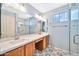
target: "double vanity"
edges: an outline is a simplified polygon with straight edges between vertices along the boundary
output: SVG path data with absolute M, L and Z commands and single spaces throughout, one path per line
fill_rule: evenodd
M 36 48 L 37 49 L 41 51 L 42 51 L 47 47 L 48 43 L 48 33 L 42 32 L 41 34 L 35 33 L 37 34 L 23 35 L 17 37 L 3 38 L 0 40 L 0 56 L 33 56 L 35 52 Z

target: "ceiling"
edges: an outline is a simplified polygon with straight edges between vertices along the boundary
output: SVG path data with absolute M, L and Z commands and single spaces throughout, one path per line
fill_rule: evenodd
M 57 8 L 67 4 L 68 3 L 30 3 L 31 7 L 32 6 L 36 9 L 42 13 L 44 13 Z

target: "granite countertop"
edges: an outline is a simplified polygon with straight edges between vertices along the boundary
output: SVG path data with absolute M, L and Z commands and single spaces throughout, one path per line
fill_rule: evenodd
M 18 38 L 16 41 L 14 37 L 6 38 L 2 38 L 0 42 L 0 54 L 3 54 L 7 52 L 17 48 L 21 46 L 25 46 L 24 45 L 36 40 L 38 40 L 40 38 L 48 35 L 48 33 L 43 32 L 40 34 L 37 33 L 28 35 L 23 35 L 19 36 L 19 40 Z

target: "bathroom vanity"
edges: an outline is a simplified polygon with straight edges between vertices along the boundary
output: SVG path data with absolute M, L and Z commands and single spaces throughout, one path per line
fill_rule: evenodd
M 35 52 L 36 49 L 40 50 L 41 51 L 42 51 L 47 47 L 48 43 L 48 33 L 42 32 L 41 34 L 37 34 L 36 32 L 36 34 L 24 35 L 19 36 L 19 39 L 18 40 L 14 40 L 14 38 L 7 38 L 12 40 L 5 41 L 4 39 L 4 41 L 0 41 L 0 55 L 3 56 L 33 56 Z
M 30 14 L 26 14 L 23 12 L 16 10 L 12 9 L 17 12 L 13 12 L 11 7 L 7 6 L 5 5 L 7 4 L 2 4 L 1 8 L 0 9 L 1 14 L 0 18 L 1 16 L 0 22 L 1 20 L 0 27 L 1 25 L 0 32 L 0 56 L 33 56 L 35 52 L 36 49 L 40 50 L 41 51 L 42 51 L 47 47 L 48 43 L 48 33 L 47 33 L 43 30 L 41 29 L 45 26 L 42 26 L 42 21 L 40 21 L 35 17 L 33 16 L 29 17 L 25 17 L 25 16 Z M 38 33 L 41 32 L 40 34 Z M 9 10 L 10 9 L 12 10 Z

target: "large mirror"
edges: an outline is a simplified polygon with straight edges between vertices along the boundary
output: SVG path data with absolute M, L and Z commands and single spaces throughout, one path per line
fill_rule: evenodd
M 5 7 L 4 3 L 3 5 L 2 3 L 1 14 L 1 38 L 9 37 L 13 37 L 17 35 L 26 35 L 35 33 L 39 33 L 40 32 L 42 27 L 41 28 L 41 23 L 38 19 L 33 16 L 29 17 L 25 16 L 27 15 L 27 13 L 23 13 L 19 11 L 17 12 L 19 13 L 15 12 L 14 11 L 12 8 Z M 21 16 L 18 16 L 19 15 Z M 43 23 L 43 25 L 44 25 L 44 24 Z
M 20 35 L 24 35 L 36 33 L 40 32 L 40 23 L 35 17 L 32 17 L 24 19 L 20 18 L 17 18 L 16 23 L 16 34 Z

